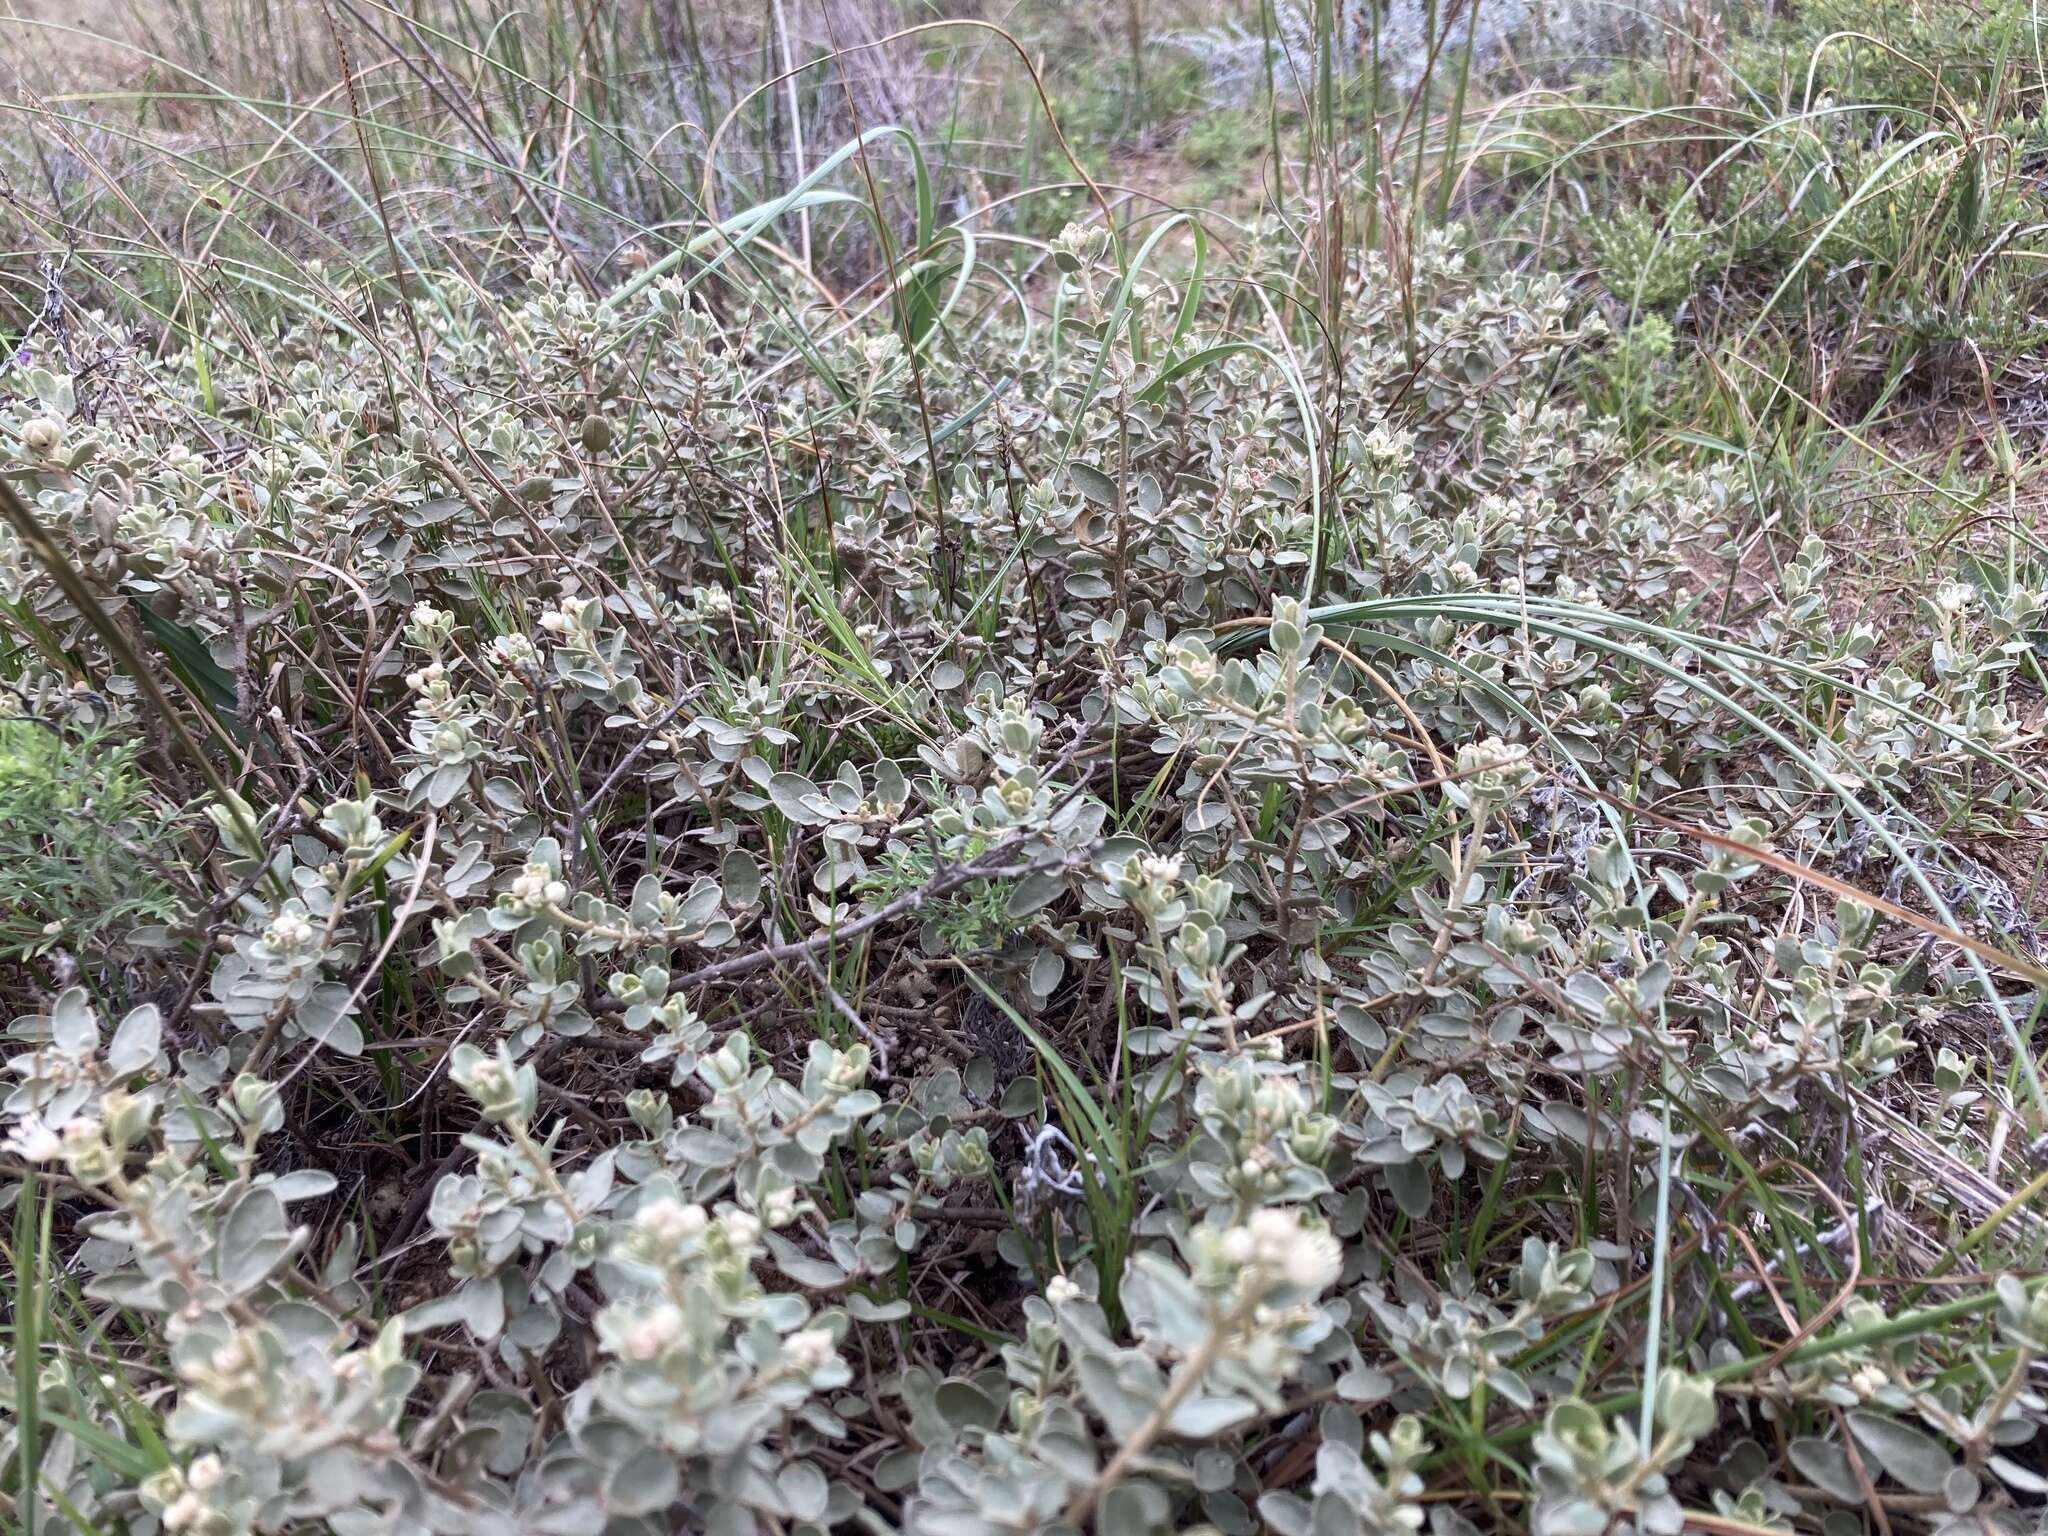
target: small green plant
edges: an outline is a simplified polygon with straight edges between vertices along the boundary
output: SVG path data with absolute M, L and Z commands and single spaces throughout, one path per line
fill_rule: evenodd
M 1694 274 L 1704 251 L 1701 224 L 1692 187 L 1681 184 L 1662 197 L 1626 204 L 1610 218 L 1593 224 L 1591 240 L 1603 283 L 1616 302 L 1632 311 L 1671 305 L 1691 291 Z
M 139 746 L 106 729 L 68 730 L 39 718 L 0 716 L 0 868 L 5 868 L 9 899 L 0 905 L 0 951 L 19 959 L 57 948 L 84 952 L 118 940 L 136 925 L 168 921 L 180 909 L 168 862 L 176 857 L 178 827 L 139 764 Z
M 1670 322 L 1658 314 L 1643 314 L 1619 330 L 1588 367 L 1582 387 L 1589 404 L 1602 415 L 1614 417 L 1632 441 L 1638 441 L 1660 415 L 1679 374 L 1674 364 L 1675 340 Z
M 1203 113 L 1192 122 L 1181 140 L 1181 154 L 1193 168 L 1204 171 L 1216 171 L 1239 165 L 1248 155 L 1257 153 L 1263 145 L 1257 127 L 1247 113 L 1234 109 L 1223 108 Z
M 1006 910 L 1010 890 L 1006 882 L 988 881 L 924 905 L 921 930 L 933 952 L 956 956 L 982 954 L 999 949 L 1015 925 Z M 939 864 L 928 847 L 895 847 L 884 851 L 853 886 L 857 893 L 878 907 L 927 887 L 939 872 Z M 985 847 L 972 847 L 970 857 L 985 851 Z

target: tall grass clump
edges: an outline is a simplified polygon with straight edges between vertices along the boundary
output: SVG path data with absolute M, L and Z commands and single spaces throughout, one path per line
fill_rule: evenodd
M 232 42 L 194 11 L 115 93 L 29 82 L 0 140 L 40 188 L 8 204 L 10 327 L 0 382 L 0 852 L 7 1239 L 0 1517 L 23 1532 L 960 1533 L 2023 1530 L 2043 1491 L 2042 944 L 2015 852 L 2042 830 L 2038 671 L 2048 579 L 2032 543 L 1984 539 L 1965 461 L 1909 459 L 1790 377 L 1810 434 L 1772 445 L 1701 317 L 1816 350 L 1833 334 L 1766 291 L 1739 301 L 1637 224 L 1546 227 L 1576 166 L 1623 181 L 1629 150 L 1560 136 L 1585 111 L 1483 54 L 1476 7 L 1427 7 L 1424 65 L 1403 77 L 1331 6 L 1264 19 L 1263 193 L 1221 213 L 1136 194 L 1058 110 L 1078 71 L 1040 65 L 1057 17 L 916 19 L 858 6 L 249 6 Z M 1818 509 L 1873 463 L 1955 513 L 1905 623 L 1855 608 L 1862 572 L 1823 515 L 1792 529 L 1771 489 L 1803 464 Z M 1119 113 L 1158 134 L 1170 50 L 1133 5 L 1098 40 Z M 968 148 L 974 122 L 1005 132 L 999 195 Z M 1722 430 L 1669 421 L 1687 389 L 1721 402 Z
M 1501 163 L 1533 217 L 1524 227 L 1546 241 L 1565 218 L 1583 232 L 1566 238 L 1596 270 L 1610 306 L 1631 323 L 1674 319 L 1710 353 L 1740 354 L 1813 400 L 1859 420 L 1888 406 L 1965 397 L 2038 426 L 2038 312 L 2044 251 L 2038 192 L 2038 106 L 2043 81 L 2040 20 L 2023 0 L 1957 7 L 1810 0 L 1781 19 L 1763 9 L 1686 7 L 1670 18 L 1665 47 L 1628 62 L 1579 96 L 1526 102 Z

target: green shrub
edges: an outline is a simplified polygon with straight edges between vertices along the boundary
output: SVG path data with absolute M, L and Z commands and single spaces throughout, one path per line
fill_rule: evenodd
M 1589 404 L 1599 413 L 1614 417 L 1635 440 L 1656 420 L 1674 388 L 1674 334 L 1670 323 L 1658 315 L 1645 315 L 1620 330 L 1586 372 L 1584 388 Z
M 1190 165 L 1200 170 L 1213 171 L 1237 165 L 1249 155 L 1257 153 L 1263 142 L 1257 127 L 1245 113 L 1229 109 L 1221 109 L 1203 113 L 1190 124 L 1181 141 L 1181 153 Z
M 18 959 L 53 950 L 96 951 L 140 925 L 165 922 L 178 912 L 173 872 L 165 865 L 176 856 L 176 823 L 138 765 L 137 746 L 101 729 L 71 730 L 42 718 L 0 714 L 0 867 L 6 870 L 10 897 L 0 908 L 0 949 Z
M 1591 236 L 1603 283 L 1617 301 L 1631 310 L 1669 306 L 1689 294 L 1704 250 L 1701 224 L 1691 187 L 1681 184 L 1664 197 L 1624 206 L 1613 219 L 1594 223 Z

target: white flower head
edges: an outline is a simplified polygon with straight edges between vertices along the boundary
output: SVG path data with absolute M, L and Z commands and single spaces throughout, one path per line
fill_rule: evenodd
M 491 655 L 502 667 L 515 668 L 531 665 L 538 659 L 538 649 L 526 634 L 513 633 L 496 637 L 491 644 Z
M 1343 1265 L 1342 1247 L 1326 1226 L 1304 1226 L 1294 1212 L 1268 1208 L 1254 1212 L 1246 1224 L 1225 1238 L 1245 1235 L 1235 1246 L 1249 1251 L 1249 1262 L 1273 1282 L 1281 1283 L 1318 1295 L 1337 1280 Z
M 1184 869 L 1184 859 L 1180 854 L 1162 855 L 1148 855 L 1141 856 L 1140 866 L 1146 878 L 1160 884 L 1170 884 L 1180 879 Z
M 1282 1271 L 1288 1283 L 1312 1294 L 1319 1294 L 1336 1282 L 1342 1272 L 1343 1256 L 1339 1241 L 1326 1227 L 1298 1228 L 1295 1240 L 1284 1260 Z
M 636 1213 L 635 1226 L 656 1240 L 666 1244 L 672 1244 L 701 1236 L 708 1226 L 708 1217 L 702 1205 L 684 1203 L 672 1197 L 664 1197 L 649 1202 Z
M 236 1336 L 214 1349 L 209 1358 L 209 1364 L 213 1372 L 220 1377 L 238 1377 L 245 1373 L 253 1363 L 248 1346 L 240 1336 Z
M 1947 582 L 1937 588 L 1933 596 L 1934 606 L 1945 615 L 1954 616 L 1963 613 L 1974 605 L 1978 596 L 1976 589 L 1965 582 Z
M 729 1210 L 722 1214 L 719 1220 L 728 1244 L 735 1250 L 749 1250 L 758 1242 L 761 1230 L 761 1221 L 750 1213 L 739 1210 Z
M 831 1360 L 835 1347 L 831 1332 L 822 1328 L 810 1328 L 793 1333 L 783 1341 L 783 1354 L 794 1370 L 807 1376 L 813 1374 Z
M 32 1112 L 23 1117 L 8 1134 L 4 1145 L 10 1153 L 29 1163 L 40 1163 L 55 1160 L 61 1153 L 63 1144 L 59 1135 L 36 1114 Z
M 1222 1235 L 1219 1245 L 1220 1255 L 1226 1262 L 1236 1266 L 1241 1266 L 1251 1263 L 1257 1254 L 1254 1236 L 1249 1228 L 1240 1226 L 1231 1228 Z
M 559 905 L 567 900 L 570 894 L 567 883 L 556 877 L 546 864 L 535 862 L 527 864 L 511 883 L 507 894 L 511 904 L 516 910 L 533 911 L 549 905 Z
M 625 1342 L 624 1352 L 630 1359 L 643 1363 L 658 1359 L 683 1337 L 684 1321 L 681 1311 L 673 1304 L 663 1303 L 637 1322 L 630 1331 Z
M 280 913 L 264 930 L 263 941 L 267 948 L 280 955 L 296 955 L 312 943 L 314 934 L 311 922 L 304 913 L 288 910 Z

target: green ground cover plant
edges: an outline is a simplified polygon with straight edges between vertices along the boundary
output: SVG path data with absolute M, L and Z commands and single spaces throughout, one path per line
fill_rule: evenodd
M 30 1533 L 1260 1533 L 2028 1532 L 2040 1518 L 2048 1335 L 2041 722 L 2048 593 L 2025 397 L 2029 128 L 2045 77 L 2018 11 L 1952 24 L 1910 4 L 1626 26 L 1627 55 L 1554 85 L 1538 48 L 1555 20 L 1426 7 L 1363 31 L 1329 4 L 1243 16 L 1260 68 L 1227 102 L 1188 17 L 936 19 L 877 7 L 249 6 L 233 45 L 195 14 L 139 63 L 27 59 L 0 145 L 26 190 L 8 200 L 0 446 L 0 1192 L 7 1201 L 0 1523 Z M 1244 188 L 1209 208 L 1126 185 L 1133 164 L 1168 161 Z M 1956 347 L 1984 361 L 1965 399 L 1931 377 Z

